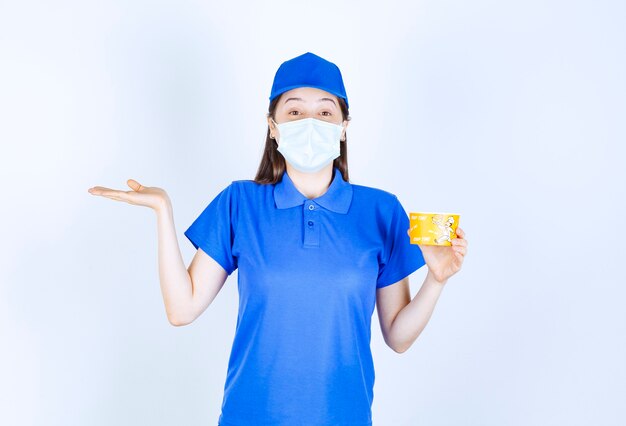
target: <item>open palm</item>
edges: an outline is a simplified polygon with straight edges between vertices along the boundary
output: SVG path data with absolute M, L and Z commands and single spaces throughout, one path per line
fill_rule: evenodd
M 124 201 L 130 204 L 145 206 L 157 210 L 167 207 L 170 201 L 166 191 L 157 187 L 147 187 L 142 185 L 134 179 L 128 179 L 127 184 L 133 190 L 129 191 L 116 190 L 109 188 L 98 186 L 87 189 L 91 194 L 102 196 L 119 201 Z

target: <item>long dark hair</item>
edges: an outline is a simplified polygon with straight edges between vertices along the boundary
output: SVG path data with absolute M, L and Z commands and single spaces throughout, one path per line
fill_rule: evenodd
M 278 145 L 275 139 L 270 138 L 270 129 L 268 125 L 264 150 L 260 164 L 255 177 L 254 181 L 261 184 L 273 184 L 279 182 L 286 168 L 285 160 L 283 156 L 277 149 Z M 333 166 L 338 168 L 342 175 L 344 181 L 349 182 L 347 154 L 347 132 L 344 141 L 340 141 L 340 156 L 333 160 Z M 350 120 L 348 108 L 343 98 L 337 97 L 342 114 L 342 120 Z M 275 119 L 275 111 L 278 103 L 282 96 L 282 94 L 273 99 L 270 103 L 267 116 Z

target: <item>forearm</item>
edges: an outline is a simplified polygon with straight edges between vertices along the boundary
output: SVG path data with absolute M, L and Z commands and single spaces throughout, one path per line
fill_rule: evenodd
M 189 310 L 192 305 L 193 288 L 191 280 L 180 251 L 173 218 L 173 212 L 170 202 L 162 208 L 156 210 L 157 218 L 158 242 L 158 258 L 160 285 L 168 320 L 175 325 L 184 324 Z
M 435 280 L 430 271 L 429 271 L 420 289 L 411 302 L 400 311 L 392 323 L 390 333 L 390 341 L 397 352 L 403 352 L 407 350 L 419 336 L 427 324 L 431 317 L 437 302 L 446 282 L 440 282 Z

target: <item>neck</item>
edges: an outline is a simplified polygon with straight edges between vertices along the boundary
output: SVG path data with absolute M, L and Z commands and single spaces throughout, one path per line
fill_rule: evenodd
M 328 190 L 333 178 L 333 162 L 319 171 L 314 173 L 307 173 L 298 171 L 286 163 L 287 172 L 295 187 L 301 193 L 309 199 L 317 198 L 323 195 Z

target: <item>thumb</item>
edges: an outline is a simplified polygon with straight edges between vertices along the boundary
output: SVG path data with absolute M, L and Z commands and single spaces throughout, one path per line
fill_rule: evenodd
M 142 185 L 135 180 L 133 179 L 128 179 L 127 182 L 128 186 L 135 191 L 139 191 L 143 188 L 145 188 Z

